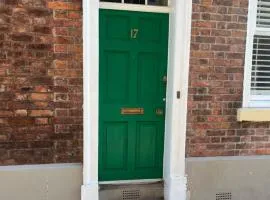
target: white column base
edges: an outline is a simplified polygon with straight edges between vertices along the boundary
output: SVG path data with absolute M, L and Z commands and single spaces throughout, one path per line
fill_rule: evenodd
M 169 178 L 165 180 L 164 190 L 165 200 L 186 200 L 187 186 L 187 177 L 172 177 L 174 178 Z
M 86 185 L 82 185 L 81 188 L 81 200 L 98 200 L 99 198 L 99 187 L 98 183 L 91 183 L 93 184 Z

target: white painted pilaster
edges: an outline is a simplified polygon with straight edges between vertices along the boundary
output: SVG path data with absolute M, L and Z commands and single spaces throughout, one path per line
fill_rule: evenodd
M 188 92 L 189 61 L 190 53 L 191 20 L 192 6 L 192 0 L 175 0 L 171 2 L 170 24 L 169 45 L 169 54 L 168 75 L 166 115 L 165 131 L 164 164 L 165 197 L 166 200 L 186 200 L 187 180 L 185 173 L 185 153 L 186 131 L 187 102 Z M 180 99 L 177 98 L 177 91 L 180 91 Z
M 81 190 L 81 196 L 82 200 L 98 200 L 98 91 L 99 53 L 99 0 L 83 0 L 83 61 L 84 101 L 83 107 L 84 111 L 83 136 L 84 145 L 83 150 L 83 184 Z

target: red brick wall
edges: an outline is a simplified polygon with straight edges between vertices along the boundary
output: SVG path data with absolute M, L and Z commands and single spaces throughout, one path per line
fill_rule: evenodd
M 80 162 L 82 158 L 82 39 L 81 35 L 82 25 L 82 17 L 81 0 L 0 0 L 0 127 L 0 165 L 72 162 Z M 187 156 L 212 156 L 270 154 L 269 128 L 270 123 L 241 123 L 236 121 L 236 113 L 242 102 L 242 89 L 246 27 L 248 0 L 193 0 L 193 13 L 189 93 L 188 109 Z
M 269 123 L 251 123 L 247 122 L 241 123 L 236 120 L 237 109 L 241 107 L 242 101 L 242 91 L 244 64 L 246 28 L 248 0 L 193 0 L 193 17 L 192 29 L 190 71 L 188 114 L 187 156 L 234 156 L 241 155 L 270 154 L 270 142 L 269 138 L 270 134 Z
M 81 9 L 81 0 L 67 0 L 56 1 L 42 0 L 0 0 L 0 98 L 0 165 L 67 162 L 77 162 L 82 160 L 82 43 L 81 32 L 82 28 Z

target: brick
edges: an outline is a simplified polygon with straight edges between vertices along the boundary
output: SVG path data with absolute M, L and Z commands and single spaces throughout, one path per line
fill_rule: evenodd
M 267 136 L 251 136 L 251 141 L 256 141 L 254 142 L 263 141 L 269 141 L 269 137 Z
M 30 99 L 34 101 L 50 101 L 52 99 L 52 95 L 50 93 L 46 94 L 48 93 L 33 93 L 30 95 Z
M 192 26 L 194 27 L 209 28 L 215 28 L 216 27 L 216 23 L 214 22 L 210 22 L 200 21 L 196 21 L 198 22 L 193 22 Z
M 40 125 L 45 125 L 49 123 L 49 122 L 48 118 L 35 118 L 35 124 Z
M 221 139 L 222 144 L 223 143 L 232 142 L 240 142 L 240 137 L 224 137 L 222 138 Z
M 67 52 L 68 48 L 68 46 L 67 45 L 63 45 L 57 44 L 58 45 L 54 45 L 54 50 L 56 53 L 60 53 Z
M 80 19 L 82 17 L 81 12 L 75 11 L 69 11 L 68 14 L 68 18 L 73 19 Z
M 0 110 L 0 117 L 12 117 L 13 116 L 13 112 L 10 111 L 6 111 Z
M 55 10 L 54 13 L 54 17 L 57 18 L 68 18 L 68 11 L 66 10 Z
M 29 112 L 29 116 L 34 117 L 49 117 L 54 115 L 52 114 L 54 114 L 52 110 L 32 110 L 30 111 Z
M 40 7 L 29 7 L 28 6 L 27 11 L 29 14 L 30 15 L 34 15 L 36 17 L 42 17 L 51 15 L 51 11 L 49 9 Z
M 52 46 L 51 44 L 29 44 L 28 48 L 32 50 L 42 50 L 40 51 L 45 50 L 49 50 L 53 47 Z
M 223 144 L 208 144 L 207 147 L 207 149 L 212 150 L 224 149 L 225 145 Z
M 58 109 L 54 112 L 56 113 L 55 116 L 60 117 L 69 116 L 69 110 L 67 109 Z
M 201 143 L 199 144 L 205 143 L 209 143 L 210 142 L 210 138 L 204 137 L 195 137 L 191 139 L 190 143 Z
M 28 126 L 32 126 L 34 124 L 34 120 L 33 118 L 29 118 L 24 116 L 20 117 L 22 116 L 18 117 L 16 117 L 10 118 L 8 120 L 8 124 L 11 126 L 17 127 L 20 126 L 24 126 L 22 127 Z
M 231 0 L 213 0 L 213 5 L 229 6 L 232 6 L 233 5 L 233 1 Z
M 18 4 L 18 0 L 9 0 L 4 2 L 6 3 L 4 4 L 9 5 L 17 5 Z
M 33 39 L 34 38 L 30 35 L 24 33 L 22 34 L 18 33 L 20 34 L 14 34 L 10 37 L 12 37 L 12 40 L 17 41 L 31 42 Z
M 52 31 L 51 27 L 47 26 L 34 26 L 33 31 L 38 33 L 47 34 L 51 34 L 52 32 Z
M 22 117 L 27 116 L 27 110 L 23 109 L 19 109 L 21 110 L 16 110 L 15 112 L 15 116 L 21 116 Z
M 51 9 L 58 10 L 79 10 L 81 9 L 81 5 L 79 4 L 75 4 L 67 2 L 55 1 L 53 2 L 48 2 L 48 3 L 47 7 Z

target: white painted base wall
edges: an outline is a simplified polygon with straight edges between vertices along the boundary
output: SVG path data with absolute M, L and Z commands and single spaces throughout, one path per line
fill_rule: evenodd
M 216 193 L 231 193 L 231 200 L 270 200 L 270 156 L 244 156 L 242 157 L 226 157 L 204 158 L 188 158 L 186 161 L 188 177 L 188 191 L 189 200 L 216 200 Z M 229 198 L 222 198 L 227 200 Z
M 270 182 L 270 156 L 248 156 L 246 157 L 225 157 L 203 158 L 190 158 L 186 159 L 187 177 L 179 177 L 165 181 L 165 195 L 167 199 L 186 200 L 216 200 L 216 193 L 227 193 L 231 192 L 232 196 L 232 200 L 270 200 L 270 192 L 269 188 Z M 94 183 L 81 187 L 82 183 L 82 166 L 79 164 L 53 164 L 51 165 L 8 166 L 4 167 L 0 167 L 0 200 L 81 200 L 81 196 L 86 197 L 82 200 L 89 200 L 98 199 L 98 185 Z M 188 178 L 188 187 L 186 192 L 186 182 Z M 187 192 L 187 198 L 185 197 Z
M 78 164 L 52 164 L 50 165 L 40 165 L 18 166 L 8 166 L 0 167 L 0 200 L 80 200 L 81 193 L 82 177 L 82 166 Z

